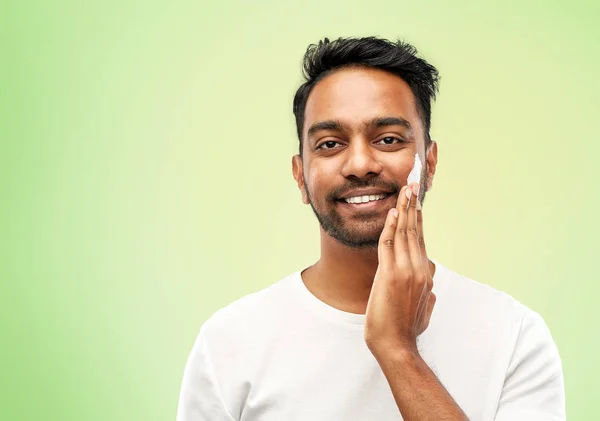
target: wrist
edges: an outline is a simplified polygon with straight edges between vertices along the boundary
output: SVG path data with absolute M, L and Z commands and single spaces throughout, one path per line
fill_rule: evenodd
M 377 343 L 369 345 L 369 348 L 377 360 L 381 359 L 392 360 L 402 363 L 409 363 L 421 358 L 416 343 L 412 343 L 399 341 L 382 342 L 382 341 Z
M 405 376 L 413 377 L 425 373 L 428 366 L 424 359 L 420 355 L 416 347 L 399 346 L 395 347 L 388 347 L 380 350 L 373 354 L 384 374 L 389 380 L 391 375 L 399 378 L 405 378 Z

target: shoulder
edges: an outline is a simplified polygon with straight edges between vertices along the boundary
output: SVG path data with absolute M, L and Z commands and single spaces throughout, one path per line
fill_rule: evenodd
M 182 411 L 194 411 L 198 406 L 207 414 L 212 414 L 216 407 L 223 408 L 219 414 L 226 413 L 226 418 L 215 416 L 209 419 L 234 419 L 229 414 L 240 414 L 256 364 L 264 357 L 264 339 L 274 324 L 268 320 L 278 320 L 277 316 L 288 304 L 291 293 L 290 288 L 291 274 L 277 282 L 265 288 L 242 297 L 215 312 L 201 327 L 187 362 L 184 377 L 184 392 L 182 392 Z M 198 390 L 203 390 L 203 399 L 199 401 Z M 204 408 L 207 404 L 211 408 Z
M 491 367 L 498 367 L 497 373 L 501 373 L 502 387 L 497 420 L 526 419 L 564 419 L 564 382 L 560 355 L 546 322 L 538 312 L 526 306 L 510 295 L 485 284 L 456 273 L 435 262 L 434 291 L 438 297 L 432 317 L 433 327 L 429 339 L 447 350 L 449 343 L 460 350 L 450 358 L 453 364 L 460 360 L 463 354 L 468 356 L 466 363 L 471 369 L 475 363 L 489 371 Z
M 522 303 L 509 294 L 493 287 L 459 274 L 436 262 L 436 275 L 434 279 L 434 289 L 437 299 L 432 318 L 432 324 L 439 334 L 444 331 L 448 334 L 463 338 L 467 341 L 484 338 L 490 347 L 500 347 L 508 352 L 512 352 L 518 344 L 522 347 L 533 347 L 542 343 L 548 346 L 553 346 L 548 327 L 540 314 Z M 437 268 L 441 271 L 438 277 Z
M 436 262 L 436 272 L 434 284 L 434 291 L 438 297 L 437 305 L 445 312 L 449 312 L 459 317 L 473 319 L 475 315 L 481 322 L 496 323 L 508 323 L 513 324 L 515 328 L 519 326 L 525 317 L 536 319 L 540 318 L 539 314 L 526 306 L 509 294 L 486 284 L 457 273 Z
M 510 295 L 483 283 L 479 282 L 457 273 L 436 262 L 436 266 L 441 271 L 437 277 L 438 298 L 434 312 L 439 311 L 438 319 L 442 320 L 441 324 L 446 329 L 452 326 L 458 326 L 469 334 L 480 334 L 489 338 L 492 342 L 497 339 L 515 351 L 513 361 L 527 356 L 518 353 L 538 352 L 542 349 L 549 351 L 547 355 L 559 362 L 558 353 L 549 329 L 543 317 L 536 311 L 526 306 Z
M 435 262 L 441 273 L 434 278 L 438 282 L 436 295 L 438 296 L 432 320 L 436 317 L 436 327 L 440 335 L 444 332 L 466 340 L 479 341 L 483 338 L 488 346 L 506 350 L 510 361 L 509 374 L 523 362 L 541 358 L 551 362 L 553 373 L 561 373 L 561 364 L 559 354 L 549 328 L 542 316 L 536 311 L 526 306 L 510 295 L 485 284 L 459 274 Z
M 292 288 L 293 274 L 290 274 L 267 287 L 239 298 L 215 312 L 202 326 L 201 331 L 206 340 L 210 344 L 221 344 L 226 347 L 233 343 L 248 343 L 249 338 L 255 338 L 260 335 L 261 331 L 268 328 L 272 321 L 281 317 L 294 299 Z

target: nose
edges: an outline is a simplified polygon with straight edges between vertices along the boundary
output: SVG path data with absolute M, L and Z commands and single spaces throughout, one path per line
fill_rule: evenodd
M 370 146 L 368 142 L 358 139 L 350 142 L 345 155 L 346 158 L 342 170 L 344 177 L 349 178 L 353 176 L 360 179 L 366 178 L 374 175 L 378 175 L 382 170 L 382 166 L 378 161 L 374 150 Z

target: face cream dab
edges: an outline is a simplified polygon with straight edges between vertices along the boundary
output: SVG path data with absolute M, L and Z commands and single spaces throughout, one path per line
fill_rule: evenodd
M 407 184 L 416 183 L 420 183 L 422 164 L 420 159 L 418 153 L 415 153 L 415 158 L 414 165 L 409 175 L 407 180 Z

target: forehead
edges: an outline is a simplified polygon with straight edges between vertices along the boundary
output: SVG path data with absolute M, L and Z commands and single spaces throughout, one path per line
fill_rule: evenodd
M 359 130 L 366 122 L 378 117 L 401 117 L 408 121 L 417 132 L 421 133 L 422 127 L 418 114 L 414 96 L 408 84 L 398 76 L 382 70 L 369 68 L 349 68 L 334 72 L 317 83 L 309 95 L 305 109 L 304 138 L 309 127 L 316 122 L 328 120 L 342 121 L 354 129 Z

